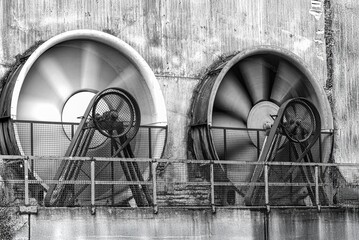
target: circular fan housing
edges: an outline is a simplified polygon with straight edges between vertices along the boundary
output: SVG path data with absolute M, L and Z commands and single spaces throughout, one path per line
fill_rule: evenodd
M 143 58 L 130 46 L 115 36 L 103 32 L 92 30 L 74 30 L 57 35 L 43 43 L 13 72 L 2 90 L 0 98 L 1 117 L 11 117 L 14 121 L 2 121 L 0 129 L 0 148 L 2 154 L 17 155 L 64 156 L 69 144 L 69 136 L 77 129 L 71 130 L 65 122 L 79 122 L 83 116 L 86 108 L 95 94 L 109 88 L 122 88 L 133 97 L 134 101 L 130 100 L 133 108 L 133 101 L 138 104 L 141 116 L 136 116 L 136 109 L 133 121 L 137 124 L 154 127 L 165 127 L 163 128 L 151 128 L 151 147 L 148 142 L 149 129 L 139 130 L 134 140 L 130 142 L 133 153 L 136 157 L 148 157 L 149 148 L 152 147 L 152 157 L 160 158 L 164 148 L 167 122 L 166 108 L 165 103 L 160 87 L 154 74 Z M 54 161 L 45 163 L 36 161 L 34 165 L 35 173 L 40 179 L 50 179 L 58 172 L 59 162 Z M 94 133 L 96 141 L 90 146 L 92 156 L 108 157 L 111 155 L 102 155 L 110 144 L 104 144 L 107 138 L 98 133 Z M 101 179 L 106 179 L 110 170 L 104 169 L 97 177 Z M 18 121 L 34 121 L 34 128 L 30 131 L 29 123 L 23 123 Z M 123 173 L 119 171 L 115 173 L 115 179 L 123 178 Z M 30 142 L 34 143 L 30 150 Z
M 271 46 L 260 46 L 255 48 L 245 50 L 214 65 L 208 73 L 199 87 L 192 106 L 192 123 L 191 134 L 193 146 L 193 151 L 197 159 L 214 159 L 244 161 L 257 161 L 265 136 L 265 130 L 272 125 L 279 108 L 287 99 L 302 98 L 310 100 L 318 110 L 322 128 L 327 129 L 333 129 L 333 123 L 331 109 L 324 90 L 314 78 L 301 59 L 292 53 L 284 49 Z M 249 181 L 253 167 L 231 165 L 223 166 L 227 178 L 233 181 Z M 323 162 L 328 160 L 330 145 L 329 139 L 323 139 Z M 319 151 L 316 152 L 314 157 L 319 159 Z M 258 135 L 256 130 L 260 130 Z
M 156 78 L 148 65 L 140 55 L 130 46 L 116 37 L 105 33 L 93 30 L 74 30 L 57 35 L 40 45 L 20 67 L 7 84 L 1 94 L 2 108 L 2 113 L 16 120 L 59 122 L 79 122 L 87 106 L 94 95 L 98 92 L 108 88 L 115 87 L 123 89 L 129 93 L 138 103 L 141 113 L 141 125 L 166 126 L 167 122 L 166 108 L 162 93 Z M 41 155 L 62 156 L 66 150 L 66 145 L 58 147 L 59 143 L 68 141 L 68 132 L 53 134 L 53 129 L 45 136 L 33 136 L 36 143 L 33 150 L 34 154 Z M 18 148 L 21 154 L 30 154 L 23 146 L 28 145 L 29 133 L 23 131 L 15 126 L 14 133 L 15 137 L 11 138 L 12 142 L 8 144 Z M 141 155 L 141 139 L 139 136 L 136 140 L 135 152 Z M 158 156 L 162 151 L 161 147 L 156 147 Z

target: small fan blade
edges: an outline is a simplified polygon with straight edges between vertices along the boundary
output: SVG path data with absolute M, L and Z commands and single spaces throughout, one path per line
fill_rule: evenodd
M 301 83 L 302 75 L 293 67 L 287 63 L 281 60 L 278 67 L 277 72 L 272 88 L 271 97 L 270 95 L 271 100 L 275 102 L 279 105 L 282 105 L 284 101 L 290 98 L 298 96 L 302 91 L 305 93 L 305 90 Z
M 249 97 L 245 90 L 244 86 L 240 82 L 237 76 L 235 76 L 233 72 L 228 72 L 223 79 L 217 92 L 214 104 L 214 107 L 220 110 L 236 117 L 241 120 L 245 122 L 247 118 L 252 105 Z
M 270 81 L 269 64 L 262 58 L 256 57 L 258 58 L 248 58 L 239 62 L 238 66 L 244 82 L 247 89 L 252 100 L 253 104 L 255 104 L 260 101 L 269 99 L 270 89 L 270 85 L 271 85 Z
M 293 105 L 289 105 L 291 106 L 288 106 L 284 112 L 285 119 L 288 123 L 289 122 L 292 120 L 293 122 L 296 118 L 296 110 L 295 110 Z

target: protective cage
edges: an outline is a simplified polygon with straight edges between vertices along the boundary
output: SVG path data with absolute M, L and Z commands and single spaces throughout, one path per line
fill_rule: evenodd
M 57 35 L 38 46 L 32 53 L 27 55 L 15 66 L 8 76 L 0 97 L 0 104 L 2 120 L 0 124 L 0 152 L 4 155 L 64 156 L 76 129 L 87 107 L 96 93 L 108 88 L 119 88 L 129 93 L 138 104 L 141 115 L 139 130 L 130 144 L 135 157 L 161 157 L 165 146 L 167 131 L 167 117 L 164 99 L 158 83 L 151 69 L 142 57 L 130 46 L 116 37 L 103 32 L 92 30 L 74 30 Z M 40 161 L 30 163 L 31 177 L 41 180 L 51 180 L 62 165 L 53 161 L 42 165 Z M 109 140 L 96 130 L 95 135 L 96 142 L 91 143 L 87 156 L 95 157 L 111 157 L 109 150 Z M 98 164 L 99 169 L 96 173 L 97 178 L 104 180 L 125 180 L 121 168 L 110 169 L 106 164 Z M 41 202 L 42 191 L 46 193 L 48 186 L 45 181 L 42 185 L 41 190 L 34 190 L 32 194 Z M 106 197 L 109 193 L 100 188 L 96 197 L 106 202 Z M 140 168 L 144 176 L 148 175 L 148 165 L 142 163 Z M 84 202 L 90 199 L 84 190 L 81 198 Z M 84 165 L 83 175 L 87 177 L 89 169 Z M 14 174 L 23 175 L 20 170 Z M 122 192 L 127 188 L 120 187 Z M 124 199 L 117 199 L 118 203 Z
M 328 133 L 332 132 L 333 120 L 330 106 L 323 88 L 319 85 L 303 62 L 294 54 L 284 49 L 271 46 L 260 46 L 245 50 L 218 62 L 213 65 L 198 88 L 192 106 L 192 116 L 190 134 L 192 151 L 196 159 L 225 161 L 215 166 L 215 182 L 250 183 L 255 165 L 251 164 L 245 165 L 226 164 L 225 160 L 247 162 L 257 162 L 265 139 L 266 129 L 270 129 L 281 105 L 288 100 L 294 98 L 304 98 L 313 103 L 321 118 L 322 132 Z M 322 134 L 319 142 L 313 146 L 312 153 L 314 161 L 325 162 L 329 160 L 332 150 L 332 134 Z M 230 187 L 221 186 L 217 189 L 222 196 L 221 204 L 244 204 L 244 197 L 243 188 Z M 287 148 L 290 141 L 284 140 L 279 143 L 280 150 L 285 149 L 277 153 L 275 161 L 291 161 Z

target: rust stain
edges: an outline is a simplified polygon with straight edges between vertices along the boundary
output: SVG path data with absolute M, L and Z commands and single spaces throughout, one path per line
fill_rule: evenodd
M 323 0 L 311 0 L 311 7 L 309 11 L 310 14 L 314 16 L 316 20 L 319 20 L 321 17 L 323 13 Z

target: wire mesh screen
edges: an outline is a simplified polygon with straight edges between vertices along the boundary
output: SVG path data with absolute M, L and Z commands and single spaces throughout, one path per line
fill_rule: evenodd
M 147 161 L 125 160 L 127 161 L 102 161 L 96 162 L 95 172 L 96 190 L 95 188 L 96 196 L 95 201 L 97 205 L 128 206 L 139 206 L 137 207 L 149 206 L 153 203 L 151 175 L 151 163 Z
M 264 143 L 266 131 L 256 129 L 242 129 L 211 127 L 212 138 L 214 142 L 214 147 L 220 160 L 214 166 L 214 180 L 216 184 L 216 191 L 218 195 L 222 195 L 217 203 L 221 205 L 257 205 L 262 206 L 269 203 L 273 205 L 308 206 L 320 203 L 320 204 L 329 205 L 329 201 L 321 189 L 319 199 L 316 199 L 314 192 L 314 179 L 315 171 L 312 163 L 330 162 L 333 143 L 333 133 L 329 131 L 324 131 L 321 135 L 320 139 L 313 143 L 309 152 L 302 157 L 302 153 L 306 150 L 307 144 L 299 141 L 291 141 L 284 135 L 278 133 L 273 144 L 273 148 L 265 162 L 270 164 L 267 175 L 268 181 L 267 199 L 265 199 L 265 182 L 264 165 L 257 162 Z M 285 163 L 309 163 L 308 166 L 293 166 Z M 329 179 L 324 179 L 324 176 L 319 175 L 319 185 Z
M 45 122 L 25 121 L 15 121 L 14 123 L 18 145 L 23 155 L 40 156 L 64 156 L 67 149 L 77 129 L 78 125 L 74 123 Z M 134 151 L 134 156 L 137 157 L 159 158 L 162 156 L 166 140 L 167 132 L 167 126 L 141 126 L 136 136 L 130 143 L 131 147 Z M 106 137 L 97 131 L 96 130 L 90 144 L 88 152 L 88 156 L 107 157 L 111 157 L 111 141 Z
M 142 153 L 143 159 L 125 159 L 103 158 L 111 155 L 111 142 L 103 141 L 89 149 L 89 157 L 82 159 L 45 156 L 39 157 L 18 157 L 10 159 L 3 159 L 4 164 L 10 168 L 8 179 L 0 181 L 11 186 L 13 190 L 12 197 L 23 203 L 28 189 L 28 197 L 40 205 L 51 202 L 48 192 L 52 188 L 52 194 L 61 206 L 87 206 L 91 205 L 135 207 L 158 206 L 162 207 L 173 206 L 209 207 L 213 206 L 285 206 L 356 206 L 359 202 L 359 164 L 331 164 L 332 132 L 322 132 L 320 140 L 314 143 L 309 161 L 304 158 L 297 162 L 298 157 L 294 152 L 296 148 L 301 147 L 300 143 L 289 142 L 284 138 L 277 141 L 278 146 L 267 162 L 263 163 L 256 162 L 263 146 L 265 132 L 245 129 L 212 129 L 216 146 L 223 150 L 218 154 L 226 159 L 206 160 L 152 159 L 162 153 L 162 149 L 157 149 L 156 140 L 165 141 L 166 129 L 153 127 L 142 127 L 139 132 L 141 138 L 132 143 L 131 147 L 145 149 Z M 31 136 L 23 139 L 23 151 L 36 153 L 34 140 L 36 135 L 46 134 L 47 130 L 40 132 L 41 127 L 54 128 L 53 124 L 21 122 L 19 126 Z M 71 135 L 76 129 L 75 125 L 65 129 L 56 127 L 58 131 Z M 234 148 L 236 141 L 246 142 L 243 148 Z M 93 151 L 103 151 L 102 159 L 97 159 Z M 63 169 L 71 169 L 62 180 L 60 176 Z M 65 142 L 69 143 L 68 135 L 64 134 Z M 63 167 L 72 163 L 72 168 Z M 158 164 L 156 168 L 152 168 L 153 164 Z
M 46 122 L 38 122 L 20 121 L 16 121 L 14 124 L 17 139 L 20 144 L 17 144 L 24 155 L 51 156 L 63 156 L 69 144 L 70 144 L 71 138 L 76 130 L 76 125 L 72 124 L 66 124 Z
M 350 164 L 337 167 L 331 167 L 329 172 L 330 174 L 330 178 L 334 180 L 333 188 L 334 198 L 334 204 L 346 205 L 350 206 L 359 204 L 359 166 L 355 164 Z

